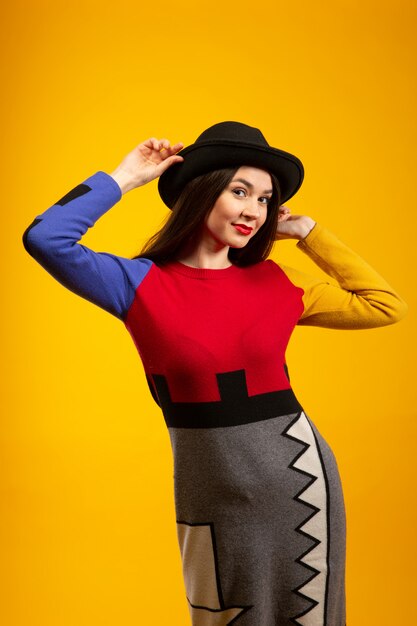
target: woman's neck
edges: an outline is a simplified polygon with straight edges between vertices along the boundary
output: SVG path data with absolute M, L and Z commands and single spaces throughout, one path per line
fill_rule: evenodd
M 182 250 L 181 254 L 175 259 L 178 261 L 189 266 L 202 269 L 224 269 L 233 265 L 228 257 L 229 246 L 224 246 L 220 249 L 216 251 L 212 250 L 208 250 L 201 246 L 199 248 L 195 248 L 191 251 Z

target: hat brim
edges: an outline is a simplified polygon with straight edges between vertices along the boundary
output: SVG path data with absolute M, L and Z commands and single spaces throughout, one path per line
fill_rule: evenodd
M 183 188 L 189 181 L 198 176 L 211 171 L 228 167 L 248 165 L 264 169 L 276 175 L 280 183 L 281 193 L 281 204 L 290 199 L 299 190 L 304 178 L 304 168 L 302 162 L 295 156 L 285 151 L 270 147 L 269 148 L 242 143 L 238 145 L 233 141 L 221 140 L 188 146 L 176 154 L 184 156 L 184 161 L 171 165 L 158 179 L 158 191 L 164 203 L 171 209 Z

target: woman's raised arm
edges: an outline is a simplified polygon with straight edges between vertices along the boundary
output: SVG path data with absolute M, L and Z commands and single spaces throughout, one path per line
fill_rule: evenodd
M 306 216 L 292 216 L 285 206 L 281 212 L 276 239 L 293 238 L 299 239 L 296 247 L 307 254 L 318 267 L 335 280 L 338 284 L 333 284 L 322 278 L 314 277 L 287 266 L 279 265 L 293 284 L 303 289 L 304 310 L 298 322 L 299 325 L 311 325 L 337 329 L 363 329 L 384 326 L 398 322 L 406 315 L 408 308 L 406 303 L 379 273 L 373 269 L 370 265 L 326 228 Z
M 23 244 L 27 252 L 63 286 L 107 311 L 123 321 L 138 287 L 153 263 L 145 258 L 129 259 L 106 252 L 96 252 L 78 242 L 89 228 L 106 212 L 117 203 L 125 192 L 145 184 L 158 176 L 173 163 L 183 159 L 174 153 L 181 149 L 182 143 L 170 148 L 168 140 L 151 138 L 140 144 L 128 154 L 112 175 L 98 171 L 71 190 L 44 212 L 36 216 L 23 234 Z

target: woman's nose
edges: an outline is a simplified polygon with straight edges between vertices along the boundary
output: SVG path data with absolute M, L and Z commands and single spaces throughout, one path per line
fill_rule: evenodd
M 260 208 L 257 200 L 253 201 L 249 201 L 245 207 L 245 208 L 242 214 L 248 217 L 257 218 L 260 216 Z

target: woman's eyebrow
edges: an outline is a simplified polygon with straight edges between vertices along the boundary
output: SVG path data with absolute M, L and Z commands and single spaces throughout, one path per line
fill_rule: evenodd
M 241 178 L 236 178 L 238 179 L 235 179 L 231 182 L 241 182 L 245 184 L 251 189 L 253 190 L 254 188 L 253 184 L 246 180 Z M 268 189 L 270 190 L 266 190 L 262 193 L 272 193 L 273 191 L 273 189 Z

